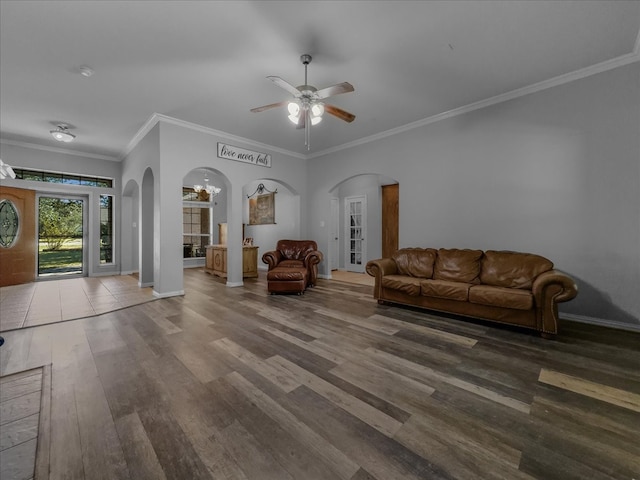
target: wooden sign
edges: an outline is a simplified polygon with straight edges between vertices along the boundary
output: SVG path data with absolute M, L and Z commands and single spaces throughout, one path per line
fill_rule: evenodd
M 252 164 L 269 168 L 271 167 L 271 155 L 269 154 L 252 151 L 238 147 L 232 146 L 228 144 L 218 142 L 217 147 L 218 153 L 218 157 Z

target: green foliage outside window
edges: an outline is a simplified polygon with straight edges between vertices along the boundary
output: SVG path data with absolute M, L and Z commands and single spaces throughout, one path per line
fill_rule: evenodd
M 81 238 L 83 234 L 82 230 L 83 226 L 82 201 L 58 198 L 41 197 L 39 200 L 39 241 L 44 241 L 47 245 L 47 250 L 58 251 L 65 243 L 77 238 Z

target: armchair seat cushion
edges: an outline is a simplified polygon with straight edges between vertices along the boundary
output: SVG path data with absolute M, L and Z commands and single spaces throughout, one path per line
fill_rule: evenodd
M 531 310 L 534 304 L 533 295 L 530 290 L 526 290 L 514 288 L 498 287 L 487 285 L 473 285 L 469 290 L 469 302 L 477 304 L 495 306 L 504 308 L 508 308 L 520 310 Z
M 295 260 L 291 259 L 289 260 L 282 260 L 278 263 L 278 267 L 293 268 L 305 268 L 304 261 L 302 260 Z

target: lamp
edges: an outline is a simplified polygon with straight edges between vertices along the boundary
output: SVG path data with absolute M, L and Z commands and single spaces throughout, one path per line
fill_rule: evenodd
M 4 179 L 8 177 L 15 179 L 16 175 L 11 166 L 5 163 L 0 159 L 0 179 Z
M 205 190 L 210 197 L 214 197 L 221 192 L 221 188 L 213 185 L 209 185 L 209 180 L 207 174 L 205 174 L 204 181 L 206 185 L 194 184 L 194 190 L 197 194 Z
M 77 137 L 68 131 L 68 126 L 64 124 L 59 124 L 56 129 L 49 131 L 55 140 L 67 143 L 72 141 Z

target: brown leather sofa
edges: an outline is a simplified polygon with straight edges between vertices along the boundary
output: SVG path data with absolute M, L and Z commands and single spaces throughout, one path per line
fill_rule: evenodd
M 558 330 L 558 318 L 557 303 L 573 299 L 577 293 L 577 287 L 570 277 L 554 269 L 551 261 L 538 255 L 507 251 L 487 251 L 464 249 L 403 248 L 395 252 L 392 257 L 369 261 L 366 266 L 367 273 L 375 278 L 374 297 L 381 303 L 394 303 L 414 306 L 476 318 L 501 322 L 537 330 L 544 336 L 555 335 Z
M 302 294 L 308 286 L 314 286 L 317 280 L 318 272 L 318 265 L 323 259 L 322 253 L 318 251 L 316 242 L 312 240 L 279 240 L 275 250 L 264 253 L 261 260 L 269 266 L 267 275 L 268 289 L 269 293 L 295 293 Z

